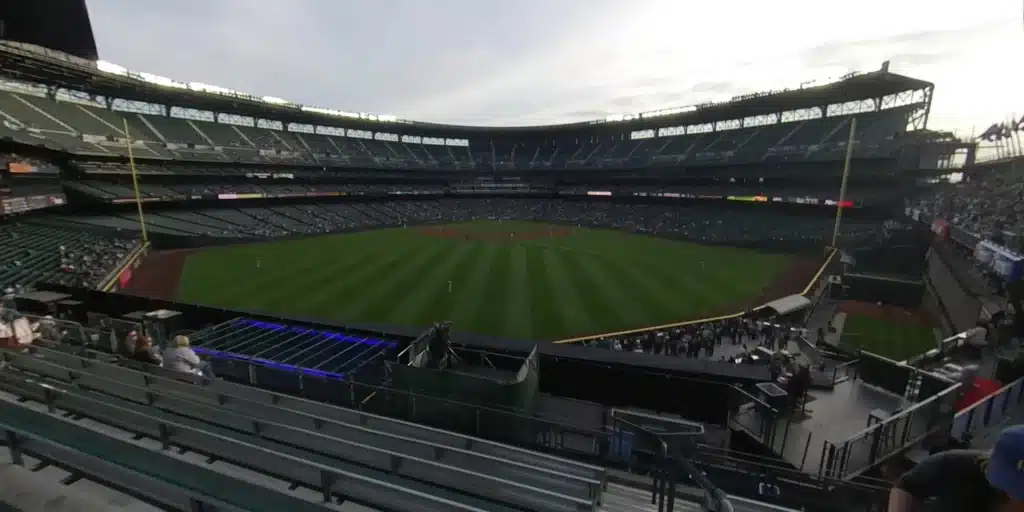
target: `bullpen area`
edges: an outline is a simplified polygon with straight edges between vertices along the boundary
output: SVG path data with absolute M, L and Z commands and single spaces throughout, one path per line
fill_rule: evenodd
M 456 331 L 513 338 L 548 340 L 657 325 L 739 311 L 788 294 L 800 292 L 821 261 L 720 246 L 705 246 L 610 230 L 576 228 L 539 223 L 506 221 L 480 221 L 439 226 L 396 228 L 349 234 L 211 248 L 187 254 L 177 290 L 179 300 L 222 307 L 260 310 L 275 314 L 310 316 L 359 323 L 426 326 L 438 320 L 452 320 Z
M 839 304 L 839 312 L 846 315 L 840 339 L 840 344 L 851 350 L 865 350 L 898 361 L 905 360 L 919 355 L 937 346 L 938 341 L 933 327 L 934 323 L 923 311 L 914 311 L 894 306 L 874 304 L 858 301 L 844 301 Z

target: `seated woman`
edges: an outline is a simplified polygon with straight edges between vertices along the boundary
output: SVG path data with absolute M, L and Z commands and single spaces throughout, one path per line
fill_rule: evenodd
M 165 367 L 175 371 L 196 374 L 203 374 L 206 366 L 200 359 L 195 352 L 190 346 L 190 341 L 187 336 L 179 335 L 173 339 L 172 347 L 165 352 Z
M 133 357 L 135 360 L 159 366 L 163 364 L 163 359 L 153 346 L 152 339 L 148 336 L 143 335 L 138 338 L 138 343 Z
M 133 330 L 126 335 L 125 339 L 121 342 L 119 347 L 120 355 L 126 358 L 134 359 L 137 347 L 139 344 L 139 336 L 137 332 Z

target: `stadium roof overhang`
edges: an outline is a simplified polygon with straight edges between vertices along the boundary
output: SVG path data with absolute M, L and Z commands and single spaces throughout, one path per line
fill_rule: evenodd
M 794 294 L 774 300 L 762 306 L 777 315 L 784 315 L 798 311 L 810 306 L 811 302 L 808 298 L 800 294 Z
M 932 83 L 881 70 L 855 75 L 839 82 L 748 97 L 726 103 L 706 105 L 687 112 L 612 122 L 587 122 L 546 126 L 506 127 L 461 126 L 407 121 L 387 122 L 338 117 L 302 109 L 290 104 L 275 105 L 254 97 L 232 97 L 195 90 L 164 86 L 122 75 L 100 71 L 94 63 L 57 52 L 27 48 L 5 43 L 0 45 L 0 77 L 33 82 L 84 92 L 99 96 L 227 113 L 285 122 L 344 127 L 353 129 L 399 133 L 412 132 L 425 136 L 451 137 L 488 135 L 497 138 L 504 134 L 520 137 L 525 135 L 552 136 L 612 130 L 619 132 L 671 126 L 699 124 L 885 97 L 902 92 L 929 88 Z

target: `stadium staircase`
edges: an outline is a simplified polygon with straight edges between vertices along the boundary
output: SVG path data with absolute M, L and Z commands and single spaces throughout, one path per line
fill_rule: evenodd
M 109 354 L 45 341 L 25 351 L 0 350 L 0 423 L 14 460 L 26 454 L 49 464 L 61 465 L 76 475 L 121 483 L 148 501 L 184 510 L 197 503 L 212 504 L 219 510 L 342 510 L 351 502 L 384 510 L 609 511 L 702 510 L 698 503 L 674 498 L 674 471 L 666 471 L 655 493 L 609 482 L 604 468 L 441 430 L 217 380 L 209 380 L 119 361 Z M 708 497 L 724 503 L 724 495 Z

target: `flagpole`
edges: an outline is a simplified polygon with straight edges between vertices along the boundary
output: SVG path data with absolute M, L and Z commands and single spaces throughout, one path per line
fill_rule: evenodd
M 848 180 L 855 140 L 857 123 L 857 117 L 851 118 L 850 134 L 845 159 L 836 211 L 834 228 L 831 245 L 833 250 L 837 250 L 838 238 L 842 216 L 843 204 L 845 200 Z
M 134 193 L 143 243 L 148 243 L 148 236 L 145 225 L 140 193 L 138 184 L 137 173 L 135 164 L 131 138 L 127 119 L 123 118 L 124 131 L 130 166 Z

